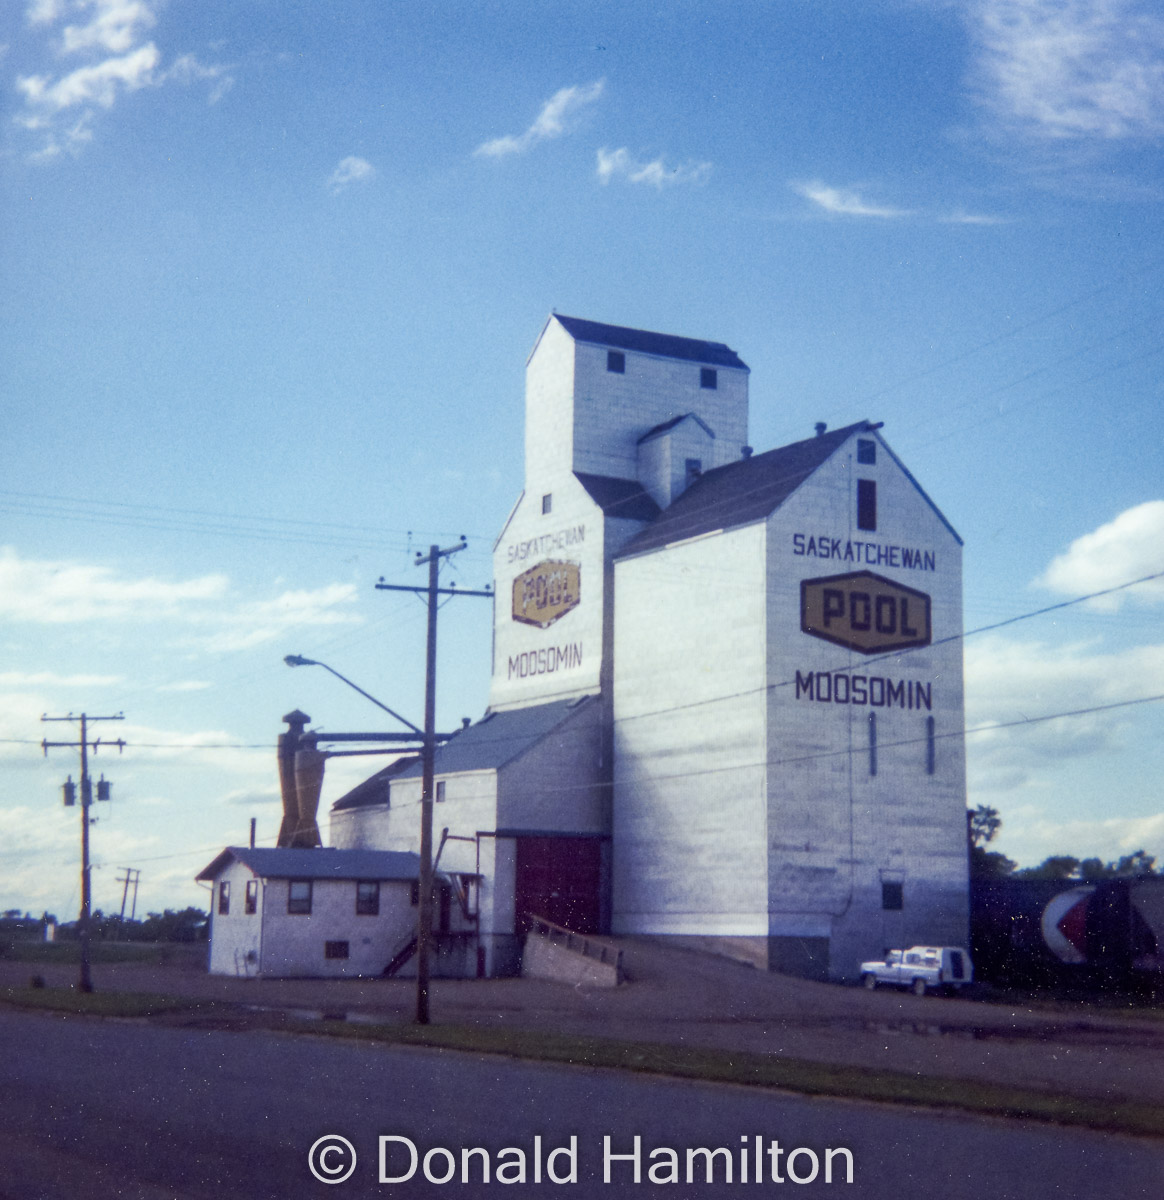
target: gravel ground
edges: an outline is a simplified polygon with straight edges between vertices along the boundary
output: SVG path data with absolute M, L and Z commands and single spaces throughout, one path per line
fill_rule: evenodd
M 882 990 L 872 992 L 771 974 L 713 955 L 630 939 L 622 941 L 628 982 L 616 989 L 577 987 L 537 980 L 434 980 L 430 994 L 432 1023 L 551 1031 L 626 1040 L 682 1044 L 777 1054 L 828 1063 L 887 1069 L 949 1079 L 973 1079 L 1083 1097 L 1164 1104 L 1164 1013 L 1063 1003 L 1028 1007 Z M 159 992 L 255 1006 L 257 1024 L 276 1013 L 344 1015 L 347 1019 L 405 1023 L 416 1007 L 414 980 L 262 980 L 209 976 L 199 963 L 93 965 L 93 980 L 98 990 Z M 0 961 L 0 986 L 25 985 L 32 974 L 41 974 L 49 986 L 68 986 L 76 981 L 77 967 Z

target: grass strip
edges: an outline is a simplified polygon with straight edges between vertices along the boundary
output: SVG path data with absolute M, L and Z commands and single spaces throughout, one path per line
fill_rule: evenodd
M 104 1017 L 139 1018 L 190 1010 L 206 1006 L 194 999 L 147 993 L 100 991 L 88 993 L 72 988 L 7 987 L 0 989 L 0 1002 L 20 1008 L 74 1015 L 88 1015 Z
M 1002 1116 L 1153 1137 L 1164 1137 L 1164 1106 L 1125 1101 L 1107 1102 L 973 1080 L 877 1070 L 750 1052 L 588 1038 L 537 1031 L 499 1030 L 465 1026 L 412 1026 L 368 1025 L 326 1021 L 296 1026 L 300 1029 L 342 1038 L 503 1055 L 527 1060 L 626 1070 L 678 1078 L 786 1090 L 809 1095 L 960 1110 L 979 1115 Z
M 540 1031 L 451 1025 L 369 1024 L 324 1020 L 287 1022 L 282 1030 L 381 1044 L 402 1045 L 499 1055 L 528 1061 L 631 1071 L 675 1078 L 777 1089 L 815 1096 L 956 1110 L 982 1116 L 1000 1116 L 1145 1136 L 1164 1137 L 1164 1106 L 1128 1101 L 1108 1102 L 962 1078 L 948 1078 L 824 1063 L 780 1055 L 655 1043 L 628 1042 Z M 83 992 L 70 988 L 0 988 L 0 1002 L 25 1009 L 107 1017 L 152 1017 L 187 1012 L 220 1017 L 219 1029 L 252 1029 L 253 1014 L 222 1002 L 138 992 Z

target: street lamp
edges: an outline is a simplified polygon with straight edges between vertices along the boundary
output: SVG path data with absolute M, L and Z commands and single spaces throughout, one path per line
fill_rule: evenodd
M 424 732 L 414 724 L 371 695 L 352 681 L 325 663 L 298 655 L 286 655 L 284 659 L 285 664 L 291 667 L 308 666 L 320 666 L 338 678 L 381 709 L 409 728 L 420 738 L 424 738 Z

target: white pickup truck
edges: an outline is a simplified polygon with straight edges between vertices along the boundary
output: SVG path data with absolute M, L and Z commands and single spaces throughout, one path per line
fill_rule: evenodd
M 874 989 L 881 983 L 908 988 L 921 997 L 929 989 L 960 987 L 971 982 L 973 970 L 969 954 L 965 949 L 953 947 L 913 946 L 907 950 L 891 950 L 884 960 L 863 962 L 860 967 L 861 981 L 867 989 Z

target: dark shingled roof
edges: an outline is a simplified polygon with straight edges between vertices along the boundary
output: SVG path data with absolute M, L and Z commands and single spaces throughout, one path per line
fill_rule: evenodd
M 420 859 L 416 853 L 378 850 L 319 848 L 271 848 L 227 847 L 197 875 L 198 880 L 214 879 L 233 859 L 242 862 L 257 876 L 265 878 L 303 878 L 345 880 L 410 880 L 418 877 Z
M 648 521 L 654 520 L 661 511 L 656 503 L 637 481 L 575 472 L 576 477 L 590 496 L 608 517 Z
M 340 811 L 353 808 L 366 807 L 389 803 L 390 780 L 400 773 L 416 759 L 412 757 L 404 757 L 391 763 L 346 793 L 331 805 L 331 811 Z
M 711 437 L 715 436 L 713 431 L 704 420 L 694 413 L 683 413 L 653 427 L 637 439 L 637 444 L 641 445 L 650 439 L 672 429 L 689 418 L 699 424 Z
M 448 774 L 477 770 L 498 769 L 517 758 L 548 735 L 582 705 L 589 702 L 590 698 L 584 697 L 522 708 L 491 713 L 436 750 L 435 774 Z M 421 763 L 415 762 L 401 772 L 400 778 L 414 778 L 422 775 Z
M 749 370 L 746 364 L 725 344 L 605 324 L 554 313 L 554 317 L 575 340 L 621 349 L 716 366 Z
M 626 557 L 659 548 L 671 543 L 766 518 L 852 435 L 873 428 L 867 421 L 862 422 L 707 471 L 684 492 L 649 526 L 629 541 L 618 557 Z

